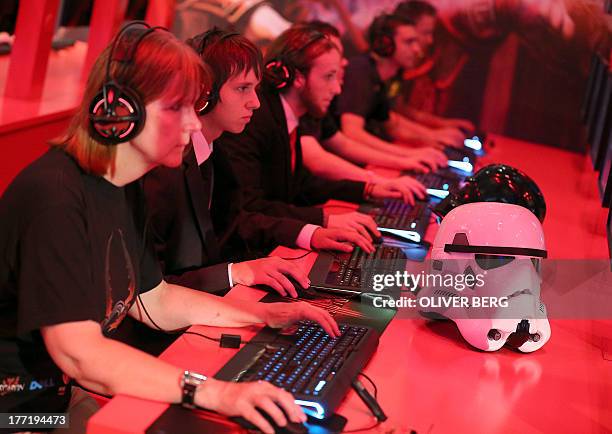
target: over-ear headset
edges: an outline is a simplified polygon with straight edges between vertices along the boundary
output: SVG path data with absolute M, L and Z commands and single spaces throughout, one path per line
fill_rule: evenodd
M 228 32 L 216 27 L 215 27 L 191 40 L 186 42 L 193 47 L 201 57 L 205 49 L 213 45 L 221 42 L 229 38 L 240 35 L 240 33 L 234 32 Z M 218 102 L 220 97 L 220 89 L 222 85 L 218 80 L 216 76 L 210 91 L 200 99 L 200 100 L 196 105 L 196 110 L 199 116 L 202 116 L 212 111 Z
M 291 49 L 286 52 L 281 54 L 278 58 L 270 59 L 265 65 L 265 71 L 266 79 L 275 89 L 280 90 L 289 87 L 295 79 L 296 75 L 296 67 L 291 58 L 295 53 L 297 51 L 303 51 L 320 40 L 329 38 L 324 33 L 316 31 L 312 31 L 310 37 L 307 42 L 297 49 Z
M 395 51 L 394 30 L 391 23 L 395 16 L 385 14 L 375 18 L 370 27 L 369 32 L 369 36 L 371 48 L 372 51 L 381 57 L 391 57 Z
M 97 141 L 106 145 L 114 145 L 131 140 L 141 132 L 145 124 L 146 112 L 141 98 L 136 91 L 118 81 L 111 73 L 111 62 L 115 60 L 127 64 L 132 63 L 139 45 L 146 36 L 159 29 L 167 31 L 167 29 L 158 26 L 152 27 L 144 21 L 134 21 L 123 26 L 114 39 L 111 46 L 106 67 L 105 79 L 101 90 L 92 100 L 89 107 L 89 133 Z M 129 41 L 126 41 L 125 35 L 129 29 L 133 30 L 137 26 L 141 27 L 139 34 Z M 117 46 L 125 41 L 128 45 L 119 57 L 115 57 Z

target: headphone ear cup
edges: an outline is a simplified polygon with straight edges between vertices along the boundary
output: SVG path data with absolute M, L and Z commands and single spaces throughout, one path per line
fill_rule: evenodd
M 219 93 L 214 85 L 210 92 L 204 97 L 201 100 L 198 104 L 201 108 L 195 108 L 199 116 L 205 115 L 211 112 L 219 101 Z
M 392 37 L 388 35 L 384 34 L 377 37 L 374 43 L 373 48 L 375 53 L 382 57 L 391 57 L 395 50 L 395 43 Z
M 92 137 L 99 142 L 106 145 L 114 145 L 131 140 L 141 132 L 145 124 L 146 112 L 143 104 L 138 94 L 130 89 L 119 86 L 112 82 L 104 85 L 101 91 L 93 99 L 89 108 L 89 130 Z
M 274 87 L 279 90 L 287 87 L 291 85 L 295 77 L 295 75 L 292 68 L 286 65 L 280 60 L 274 60 L 269 62 L 265 66 L 267 79 L 271 82 Z

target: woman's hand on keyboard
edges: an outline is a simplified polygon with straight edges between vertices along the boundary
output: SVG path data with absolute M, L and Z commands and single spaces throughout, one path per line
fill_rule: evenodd
M 242 284 L 248 286 L 263 284 L 271 287 L 281 295 L 286 296 L 297 297 L 297 292 L 295 287 L 287 276 L 289 276 L 304 288 L 309 286 L 310 282 L 306 273 L 288 261 L 278 257 L 268 257 L 255 260 L 236 263 L 232 264 L 232 279 L 235 284 Z
M 197 388 L 195 401 L 198 406 L 232 417 L 243 417 L 255 425 L 265 433 L 274 434 L 274 429 L 256 408 L 260 409 L 271 417 L 278 426 L 285 426 L 289 420 L 296 423 L 302 423 L 306 421 L 306 416 L 300 407 L 294 402 L 294 398 L 290 393 L 263 381 L 238 383 L 221 381 L 210 378 Z
M 340 331 L 336 322 L 329 312 L 323 309 L 316 307 L 309 303 L 305 302 L 292 302 L 290 303 L 275 303 L 265 304 L 264 309 L 264 321 L 269 327 L 276 328 L 286 328 L 301 320 L 310 320 L 316 322 L 332 337 L 336 337 L 340 335 Z
M 313 234 L 311 240 L 311 248 L 317 250 L 331 250 L 343 252 L 350 252 L 354 249 L 353 244 L 358 246 L 368 253 L 375 251 L 371 240 L 367 239 L 356 231 L 343 229 L 317 228 Z

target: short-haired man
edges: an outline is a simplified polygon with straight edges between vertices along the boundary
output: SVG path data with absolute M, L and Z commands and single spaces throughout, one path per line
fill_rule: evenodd
M 340 229 L 328 229 L 307 225 L 302 221 L 290 218 L 274 217 L 243 210 L 240 189 L 231 168 L 225 148 L 212 143 L 225 131 L 238 133 L 242 131 L 259 104 L 255 89 L 263 71 L 261 52 L 243 36 L 215 29 L 195 37 L 188 42 L 210 66 L 213 76 L 213 90 L 201 102 L 200 120 L 202 130 L 192 135 L 192 149 L 185 155 L 182 169 L 158 169 L 147 176 L 144 183 L 151 226 L 151 235 L 166 278 L 170 281 L 211 292 L 224 293 L 235 284 L 266 284 L 282 294 L 296 295 L 294 285 L 286 276 L 291 277 L 303 287 L 309 286 L 307 276 L 288 261 L 273 257 L 244 262 L 228 263 L 227 259 L 238 258 L 244 249 L 270 247 L 279 244 L 299 247 L 351 251 L 350 242 L 371 250 L 371 243 L 356 232 Z

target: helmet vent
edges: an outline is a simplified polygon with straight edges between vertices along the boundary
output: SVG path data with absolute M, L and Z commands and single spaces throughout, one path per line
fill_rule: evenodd
M 466 233 L 456 233 L 454 237 L 453 242 L 452 244 L 457 245 L 461 245 L 468 246 L 470 245 Z

